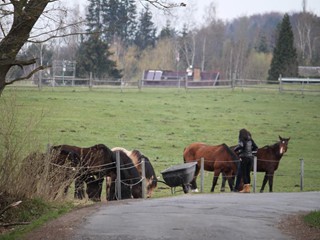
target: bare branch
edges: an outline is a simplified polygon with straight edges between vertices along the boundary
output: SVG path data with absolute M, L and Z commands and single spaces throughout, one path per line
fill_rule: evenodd
M 2 210 L 0 212 L 0 216 L 4 214 L 5 212 L 11 208 L 18 206 L 21 202 L 22 204 L 22 201 L 18 201 L 16 202 L 15 202 L 9 205 Z
M 55 38 L 63 37 L 71 35 L 83 34 L 85 32 L 75 33 L 71 33 L 60 35 L 58 35 L 58 31 L 66 30 L 70 28 L 71 27 L 77 26 L 85 22 L 86 21 L 80 21 L 82 22 L 78 22 L 66 25 L 62 27 L 63 26 L 59 26 L 58 28 L 45 32 L 43 32 L 37 35 L 30 36 L 29 42 L 46 42 L 48 40 Z M 38 37 L 51 34 L 53 33 L 57 34 L 55 35 L 49 36 L 47 39 L 39 41 L 31 40 L 30 39 L 40 38 Z
M 5 85 L 10 85 L 17 81 L 25 80 L 31 78 L 35 73 L 45 69 L 48 68 L 52 67 L 50 66 L 40 66 L 38 67 L 33 70 L 27 75 L 23 77 L 14 79 L 9 82 L 5 82 Z
M 19 225 L 27 225 L 31 223 L 29 222 L 13 222 L 11 223 L 6 223 L 0 224 L 0 227 L 7 227 Z
M 70 33 L 59 35 L 54 35 L 50 36 L 47 38 L 43 40 L 29 40 L 26 42 L 35 43 L 43 43 L 53 39 L 66 37 L 71 36 L 77 35 L 86 34 L 86 35 L 90 33 L 86 32 L 73 32 L 75 33 Z
M 22 68 L 24 66 L 30 65 L 36 63 L 36 59 L 22 60 L 14 60 L 14 61 L 6 59 L 0 59 L 0 66 L 6 65 L 15 66 L 20 66 Z
M 168 4 L 166 1 L 156 0 L 139 0 L 142 5 L 144 6 L 144 3 L 142 2 L 147 2 L 154 6 L 155 7 L 159 9 L 168 9 L 178 7 L 184 7 L 187 5 L 183 2 L 179 3 L 172 3 L 168 2 Z

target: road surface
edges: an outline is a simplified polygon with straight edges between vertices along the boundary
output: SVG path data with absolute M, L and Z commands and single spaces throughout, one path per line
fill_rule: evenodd
M 164 198 L 154 199 L 121 201 L 116 204 L 107 204 L 100 207 L 83 221 L 74 231 L 73 240 L 96 240 L 100 239 L 111 240 L 165 240 L 169 239 L 180 240 L 189 240 L 222 239 L 226 240 L 243 239 L 259 239 L 264 240 L 277 239 L 293 239 L 281 232 L 277 227 L 280 219 L 289 215 L 307 211 L 320 210 L 320 192 L 299 192 L 297 193 L 263 193 L 251 194 L 232 193 L 210 194 L 189 194 Z

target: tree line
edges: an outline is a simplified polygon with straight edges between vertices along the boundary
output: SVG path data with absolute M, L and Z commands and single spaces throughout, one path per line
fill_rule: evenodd
M 206 71 L 219 71 L 222 77 L 226 79 L 236 78 L 270 80 L 276 80 L 280 74 L 286 77 L 298 75 L 298 66 L 320 66 L 320 60 L 320 37 L 320 18 L 312 13 L 303 10 L 302 12 L 284 15 L 276 12 L 239 17 L 229 22 L 222 21 L 215 16 L 215 7 L 212 3 L 206 17 L 206 23 L 197 27 L 190 27 L 187 23 L 179 30 L 169 18 L 165 26 L 158 30 L 148 3 L 138 10 L 135 0 L 90 0 L 86 12 L 85 23 L 82 27 L 86 32 L 79 35 L 70 34 L 61 41 L 56 39 L 42 44 L 41 57 L 43 64 L 51 65 L 53 60 L 65 60 L 76 61 L 76 77 L 88 77 L 91 72 L 94 78 L 100 79 L 107 78 L 122 78 L 126 81 L 138 80 L 145 69 L 158 69 L 184 71 L 190 66 Z M 25 48 L 20 54 L 26 56 L 30 55 L 39 56 L 39 43 L 34 43 Z M 79 18 L 80 13 L 75 11 L 72 18 Z

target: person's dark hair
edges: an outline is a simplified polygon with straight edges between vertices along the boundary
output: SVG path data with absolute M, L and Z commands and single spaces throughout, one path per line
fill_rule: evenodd
M 243 130 L 242 128 L 239 132 L 239 140 L 242 141 L 246 142 L 247 141 L 251 139 L 251 133 L 247 130 L 243 128 Z

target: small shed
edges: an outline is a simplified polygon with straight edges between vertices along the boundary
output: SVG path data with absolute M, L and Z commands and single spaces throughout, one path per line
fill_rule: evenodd
M 298 67 L 299 75 L 300 77 L 311 78 L 320 78 L 320 66 L 300 66 Z

